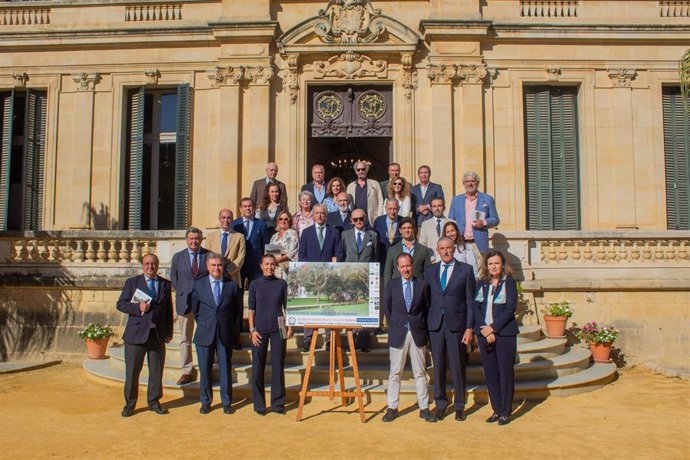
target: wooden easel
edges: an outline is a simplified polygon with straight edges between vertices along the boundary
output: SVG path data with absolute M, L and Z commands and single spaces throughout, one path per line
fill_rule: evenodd
M 305 399 L 308 396 L 327 396 L 331 401 L 337 396 L 342 398 L 343 405 L 348 405 L 348 397 L 356 397 L 358 401 L 361 422 L 365 424 L 366 420 L 364 409 L 363 396 L 361 388 L 353 334 L 353 330 L 361 329 L 361 326 L 344 326 L 340 325 L 332 326 L 314 326 L 306 325 L 305 328 L 315 329 L 315 335 L 318 335 L 318 329 L 323 328 L 330 329 L 330 342 L 331 344 L 329 358 L 329 391 L 308 391 L 308 386 L 317 342 L 316 337 L 312 338 L 307 365 L 299 401 L 299 405 L 296 418 L 296 421 L 301 421 Z M 351 356 L 351 361 L 354 374 L 355 384 L 355 391 L 345 391 L 342 348 L 340 338 L 340 331 L 346 330 Z M 337 356 L 339 380 L 339 391 L 335 391 L 335 360 Z

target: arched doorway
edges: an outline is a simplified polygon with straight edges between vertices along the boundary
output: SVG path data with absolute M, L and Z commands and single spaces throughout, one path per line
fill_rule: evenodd
M 392 87 L 388 85 L 341 85 L 328 87 L 322 86 L 309 87 L 308 130 L 306 177 L 311 179 L 311 168 L 313 164 L 324 164 L 327 180 L 335 176 L 341 177 L 346 184 L 356 179 L 353 166 L 357 160 L 367 161 L 370 165 L 369 178 L 380 181 L 387 179 L 387 167 L 392 157 Z

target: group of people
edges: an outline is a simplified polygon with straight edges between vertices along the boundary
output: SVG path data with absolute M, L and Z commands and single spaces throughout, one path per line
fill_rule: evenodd
M 449 366 L 454 386 L 456 420 L 464 420 L 465 369 L 469 346 L 476 332 L 494 413 L 488 421 L 509 422 L 513 383 L 512 368 L 516 346 L 517 327 L 513 314 L 517 298 L 515 283 L 501 253 L 489 250 L 488 229 L 500 223 L 493 198 L 478 191 L 480 177 L 472 171 L 463 174 L 464 193 L 453 198 L 447 217 L 443 187 L 430 181 L 431 169 L 422 165 L 418 170 L 419 183 L 412 187 L 400 175 L 400 165 L 389 165 L 389 180 L 381 183 L 368 178 L 369 164 L 360 160 L 354 164 L 356 180 L 347 185 L 337 176 L 326 182 L 324 166 L 313 165 L 312 180 L 301 188 L 297 213 L 289 214 L 285 185 L 277 179 L 278 167 L 274 162 L 266 165 L 266 177 L 254 182 L 250 195 L 240 200 L 240 216 L 237 220 L 229 208 L 219 211 L 219 228 L 204 237 L 201 230 L 192 226 L 185 233 L 186 248 L 172 256 L 169 281 L 158 275 L 159 259 L 152 253 L 142 257 L 143 274 L 126 281 L 116 308 L 129 315 L 125 332 L 126 383 L 123 416 L 132 416 L 144 357 L 148 355 L 149 369 L 148 408 L 160 414 L 168 412 L 159 403 L 166 343 L 172 339 L 173 289 L 180 340 L 181 371 L 179 386 L 197 380 L 192 358 L 192 343 L 197 347 L 201 413 L 209 413 L 212 399 L 211 377 L 214 358 L 218 359 L 221 397 L 224 413 L 232 413 L 231 360 L 233 349 L 241 349 L 240 336 L 243 319 L 243 291 L 248 290 L 248 317 L 252 348 L 252 387 L 255 412 L 266 415 L 264 372 L 269 345 L 271 349 L 271 412 L 284 413 L 285 396 L 284 367 L 287 340 L 294 332 L 281 326 L 287 303 L 287 274 L 290 261 L 325 262 L 379 262 L 384 287 L 382 311 L 387 321 L 391 364 L 385 422 L 396 419 L 400 377 L 408 354 L 412 363 L 421 418 L 432 422 L 444 417 L 448 403 L 445 390 L 446 370 Z M 424 358 L 429 341 L 434 364 L 435 414 L 429 412 Z M 371 331 L 364 329 L 357 336 L 357 347 L 368 352 Z M 303 352 L 309 351 L 314 331 L 304 330 Z M 140 291 L 149 295 L 145 302 L 136 293 Z

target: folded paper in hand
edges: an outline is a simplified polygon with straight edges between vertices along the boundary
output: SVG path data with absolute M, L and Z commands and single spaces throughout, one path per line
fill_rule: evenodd
M 472 218 L 473 218 L 473 222 L 478 222 L 476 221 L 484 220 L 486 216 L 486 213 L 482 211 L 474 210 Z
M 138 304 L 142 302 L 149 303 L 152 299 L 152 297 L 145 292 L 137 288 L 131 300 L 131 303 L 136 303 Z

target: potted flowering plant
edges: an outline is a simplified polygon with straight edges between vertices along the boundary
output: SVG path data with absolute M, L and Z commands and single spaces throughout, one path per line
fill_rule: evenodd
M 547 338 L 561 338 L 565 337 L 565 331 L 568 318 L 572 317 L 574 312 L 568 301 L 565 300 L 561 302 L 552 303 L 543 310 L 543 315 Z
M 109 326 L 93 325 L 95 324 L 91 323 L 79 332 L 79 337 L 85 340 L 87 348 L 88 357 L 91 359 L 105 359 L 106 357 L 105 353 L 106 351 L 109 338 L 115 336 L 113 329 Z
M 600 324 L 593 321 L 586 324 L 581 328 L 576 328 L 575 332 L 577 337 L 588 344 L 592 353 L 592 356 L 595 362 L 610 362 L 611 347 L 619 335 L 619 331 L 611 325 Z

